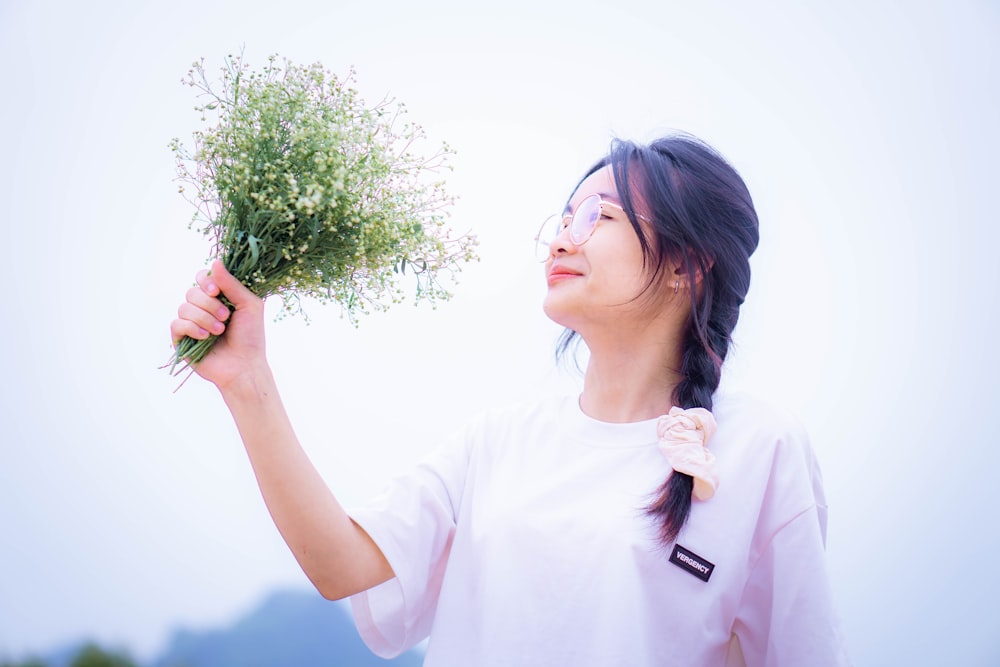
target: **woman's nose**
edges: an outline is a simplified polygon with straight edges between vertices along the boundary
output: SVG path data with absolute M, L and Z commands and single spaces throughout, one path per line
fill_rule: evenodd
M 572 253 L 576 251 L 577 247 L 572 241 L 570 235 L 570 227 L 567 225 L 562 227 L 550 244 L 550 253 L 551 255 Z

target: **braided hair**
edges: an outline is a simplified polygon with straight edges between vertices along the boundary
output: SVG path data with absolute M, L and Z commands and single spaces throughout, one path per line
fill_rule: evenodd
M 607 156 L 598 161 L 583 178 L 610 164 L 625 212 L 639 238 L 650 279 L 645 289 L 674 289 L 674 283 L 668 267 L 680 265 L 689 278 L 691 309 L 683 336 L 680 373 L 681 379 L 673 391 L 673 402 L 682 409 L 700 407 L 711 410 L 738 316 L 750 284 L 749 258 L 759 241 L 757 216 L 748 189 L 734 168 L 714 149 L 692 136 L 679 134 L 665 137 L 646 145 L 620 140 L 614 141 Z M 674 541 L 690 514 L 693 485 L 692 476 L 672 471 L 647 509 L 647 514 L 659 521 L 659 537 L 665 546 Z M 567 330 L 559 346 L 560 357 L 575 337 L 575 333 Z M 641 226 L 636 203 L 642 200 L 646 224 Z M 700 287 L 692 277 L 701 276 Z

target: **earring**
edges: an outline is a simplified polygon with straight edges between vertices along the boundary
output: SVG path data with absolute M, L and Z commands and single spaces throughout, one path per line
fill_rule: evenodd
M 679 290 L 679 281 L 675 281 L 674 292 L 674 294 L 677 294 Z

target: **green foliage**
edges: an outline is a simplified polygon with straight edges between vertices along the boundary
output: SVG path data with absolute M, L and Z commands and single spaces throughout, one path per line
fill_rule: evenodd
M 83 647 L 70 664 L 70 667 L 138 667 L 126 653 L 118 652 L 109 652 L 102 649 L 95 644 L 88 644 Z
M 352 87 L 354 72 L 343 82 L 318 64 L 299 66 L 273 56 L 261 71 L 252 71 L 240 57 L 228 56 L 219 82 L 208 81 L 203 60 L 195 63 L 184 81 L 207 100 L 195 110 L 218 117 L 214 126 L 194 133 L 194 148 L 190 152 L 176 139 L 170 143 L 177 161 L 180 189 L 197 208 L 191 223 L 214 240 L 214 253 L 232 274 L 261 297 L 280 295 L 284 313 L 301 313 L 300 298 L 306 296 L 323 302 L 336 301 L 353 322 L 357 314 L 382 309 L 404 298 L 403 280 L 409 270 L 418 300 L 436 301 L 450 297 L 437 275 L 458 272 L 460 263 L 475 259 L 476 239 L 469 235 L 452 238 L 444 220 L 452 200 L 439 176 L 452 152 L 445 144 L 427 159 L 412 150 L 426 137 L 420 127 L 403 121 L 404 106 L 385 101 L 369 109 Z M 178 347 L 175 360 L 200 361 L 214 342 L 214 337 L 200 343 L 186 338 Z
M 107 651 L 101 648 L 96 644 L 91 642 L 84 645 L 77 651 L 69 663 L 69 667 L 139 667 L 126 652 L 116 651 Z M 0 667 L 49 667 L 49 663 L 39 658 L 29 657 L 20 661 L 0 660 Z M 59 658 L 56 662 L 63 664 L 64 658 Z

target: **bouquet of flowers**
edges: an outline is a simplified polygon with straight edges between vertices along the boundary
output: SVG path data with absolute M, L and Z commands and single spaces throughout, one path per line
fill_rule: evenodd
M 272 56 L 260 71 L 252 71 L 239 56 L 227 56 L 219 81 L 209 81 L 202 60 L 194 64 L 182 82 L 196 89 L 205 101 L 195 109 L 218 120 L 208 129 L 194 132 L 194 148 L 188 151 L 177 138 L 169 144 L 175 154 L 181 191 L 196 208 L 191 225 L 214 241 L 213 256 L 220 257 L 227 269 L 258 296 L 280 295 L 283 313 L 302 313 L 301 296 L 337 302 L 353 323 L 357 314 L 382 309 L 404 298 L 404 278 L 415 284 L 416 300 L 434 302 L 451 296 L 439 280 L 439 273 L 455 274 L 461 263 L 475 259 L 476 238 L 470 235 L 452 236 L 445 222 L 452 201 L 440 177 L 452 152 L 445 144 L 426 157 L 413 150 L 426 136 L 419 126 L 402 121 L 406 109 L 388 99 L 368 108 L 353 88 L 354 72 L 342 81 L 318 64 L 299 66 Z M 216 337 L 199 341 L 185 337 L 176 347 L 171 368 L 182 362 L 195 364 L 206 356 Z

